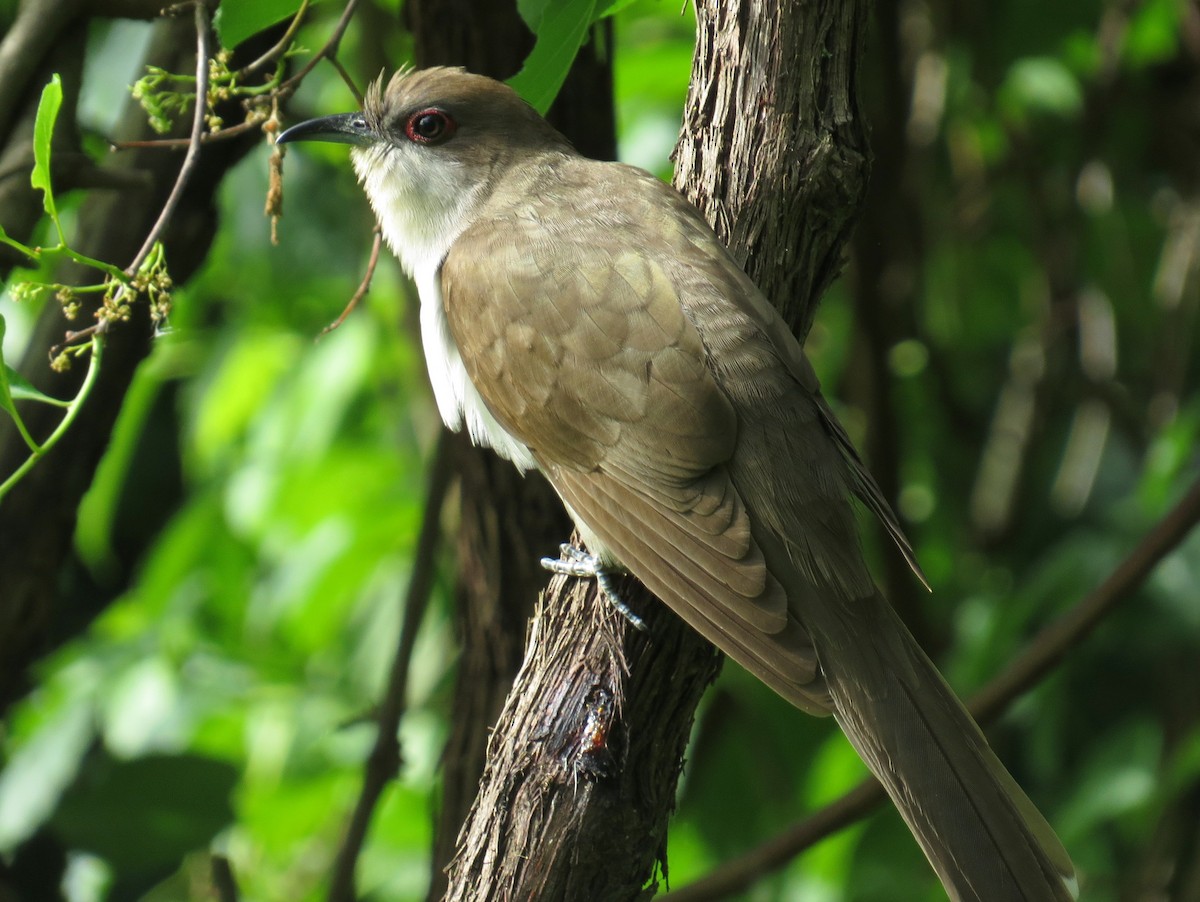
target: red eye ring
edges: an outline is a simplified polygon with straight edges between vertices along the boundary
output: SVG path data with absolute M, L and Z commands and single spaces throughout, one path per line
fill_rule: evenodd
M 453 118 L 444 110 L 434 107 L 420 110 L 410 115 L 405 124 L 405 133 L 408 139 L 416 144 L 431 145 L 442 143 L 454 135 L 457 125 Z

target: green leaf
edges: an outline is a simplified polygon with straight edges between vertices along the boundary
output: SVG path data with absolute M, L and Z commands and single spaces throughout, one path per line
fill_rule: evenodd
M 37 709 L 28 708 L 16 716 L 26 722 L 33 721 L 37 726 L 18 743 L 7 747 L 5 767 L 0 776 L 0 852 L 10 853 L 38 830 L 53 813 L 64 791 L 74 780 L 89 747 L 95 740 L 94 711 L 88 692 L 72 678 L 81 674 L 81 668 L 71 673 L 59 674 L 58 685 L 50 688 L 43 684 L 43 696 Z M 72 690 L 64 691 L 66 685 L 72 686 Z
M 0 407 L 17 420 L 17 414 L 13 404 L 14 400 L 31 400 L 62 407 L 68 406 L 70 402 L 62 401 L 42 393 L 17 372 L 5 363 L 3 357 L 3 341 L 6 329 L 5 319 L 0 314 Z
M 18 375 L 3 361 L 3 341 L 6 329 L 6 323 L 2 315 L 0 315 L 0 408 L 7 412 L 14 420 L 20 421 L 14 406 L 10 386 L 12 379 Z
M 637 0 L 612 0 L 597 12 L 596 18 L 601 19 L 615 15 L 627 7 L 633 4 Z
M 26 400 L 35 401 L 61 407 L 68 407 L 71 402 L 58 399 L 41 392 L 17 372 L 5 364 L 5 378 L 8 383 L 7 387 L 11 398 L 17 400 Z
M 34 134 L 34 155 L 35 163 L 31 176 L 32 188 L 43 190 L 45 211 L 58 227 L 59 221 L 52 191 L 50 166 L 51 154 L 51 141 L 55 123 L 62 101 L 62 90 L 60 76 L 56 73 L 43 90 L 36 115 Z
M 541 113 L 545 113 L 553 102 L 591 26 L 596 20 L 597 0 L 552 0 L 544 5 L 536 33 L 536 43 L 520 72 L 508 81 L 510 85 Z
M 220 6 L 214 18 L 214 24 L 222 45 L 227 48 L 234 48 L 241 42 L 276 23 L 294 16 L 301 4 L 299 0 L 226 0 Z
M 10 237 L 0 225 L 0 244 L 4 244 L 25 255 L 36 260 L 38 258 L 38 254 L 34 249 L 30 248 Z
M 1136 13 L 1131 16 L 1122 49 L 1124 55 L 1131 64 L 1138 67 L 1147 66 L 1166 61 L 1177 53 L 1180 39 L 1180 19 L 1183 7 L 1172 0 L 1149 0 L 1138 5 Z

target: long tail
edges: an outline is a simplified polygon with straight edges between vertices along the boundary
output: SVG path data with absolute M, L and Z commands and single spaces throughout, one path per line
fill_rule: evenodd
M 1050 826 L 1007 772 L 968 713 L 885 600 L 878 595 L 822 617 L 818 650 L 837 720 L 855 749 L 882 783 L 955 902 L 1067 901 L 1076 898 L 1077 889 L 1071 861 Z

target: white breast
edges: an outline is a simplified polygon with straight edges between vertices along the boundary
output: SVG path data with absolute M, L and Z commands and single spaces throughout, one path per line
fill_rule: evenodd
M 378 145 L 355 149 L 350 156 L 378 219 L 386 241 L 414 281 L 419 292 L 422 341 L 435 398 L 442 419 L 454 432 L 466 427 L 473 442 L 490 446 L 524 472 L 537 466 L 527 446 L 509 434 L 491 415 L 467 373 L 444 312 L 440 270 L 450 247 L 468 224 L 480 187 L 469 183 L 458 165 L 451 159 L 427 157 L 418 168 L 405 156 L 415 149 L 401 145 Z M 419 178 L 410 177 L 412 172 L 419 172 Z

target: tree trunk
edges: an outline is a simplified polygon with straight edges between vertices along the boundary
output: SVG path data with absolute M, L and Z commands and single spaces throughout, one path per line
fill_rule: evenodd
M 638 633 L 585 583 L 555 578 L 530 627 L 524 664 L 489 743 L 488 762 L 478 795 L 459 838 L 446 899 L 624 900 L 637 898 L 666 860 L 666 827 L 696 706 L 720 666 L 720 654 L 629 579 L 622 595 L 647 622 L 649 633 Z M 676 183 L 699 207 L 800 334 L 807 332 L 818 298 L 841 269 L 843 247 L 865 194 L 868 164 L 864 129 L 858 114 L 857 75 L 867 16 L 866 2 L 800 4 L 703 0 L 697 4 L 699 42 L 677 161 Z

